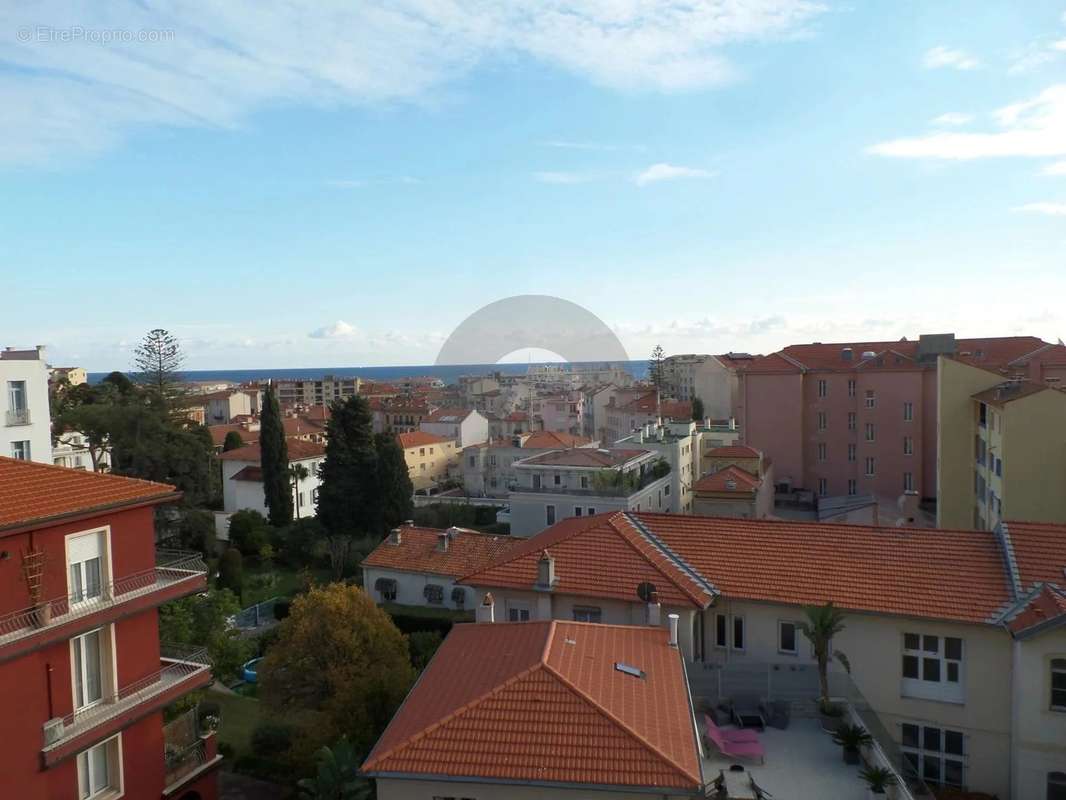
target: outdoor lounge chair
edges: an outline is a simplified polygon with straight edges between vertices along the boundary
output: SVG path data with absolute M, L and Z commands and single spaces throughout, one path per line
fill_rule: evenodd
M 708 738 L 723 755 L 730 758 L 747 759 L 758 759 L 759 763 L 765 763 L 765 749 L 759 741 L 730 741 L 725 738 L 720 730 L 716 728 L 709 728 L 706 732 Z
M 716 731 L 728 742 L 759 742 L 759 735 L 754 731 L 746 729 L 728 730 L 724 730 L 719 727 L 709 715 L 704 714 L 705 731 L 710 739 L 710 731 Z
M 768 726 L 781 729 L 788 729 L 790 722 L 790 717 L 791 705 L 786 701 L 782 701 L 778 700 L 762 704 L 761 707 Z
M 731 716 L 733 720 L 739 727 L 756 726 L 764 730 L 766 726 L 766 721 L 759 698 L 754 695 L 737 695 L 732 699 L 731 708 Z

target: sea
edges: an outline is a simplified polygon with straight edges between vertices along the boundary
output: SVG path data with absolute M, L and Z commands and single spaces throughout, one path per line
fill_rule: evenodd
M 294 379 L 313 380 L 329 374 L 338 377 L 357 377 L 367 380 L 390 382 L 409 377 L 431 376 L 440 379 L 446 384 L 455 384 L 461 376 L 474 375 L 484 375 L 496 372 L 508 375 L 524 375 L 531 366 L 547 366 L 541 363 L 505 363 L 501 364 L 423 365 L 363 367 L 282 368 L 202 370 L 182 370 L 181 380 L 191 382 L 219 382 L 238 383 L 269 379 Z M 625 369 L 638 380 L 646 378 L 648 365 L 646 361 L 631 360 L 619 362 L 610 362 L 610 366 L 619 366 Z M 553 363 L 549 365 L 567 368 L 608 366 L 603 362 L 577 362 L 570 364 Z M 89 383 L 97 383 L 109 374 L 105 372 L 89 372 L 88 377 Z

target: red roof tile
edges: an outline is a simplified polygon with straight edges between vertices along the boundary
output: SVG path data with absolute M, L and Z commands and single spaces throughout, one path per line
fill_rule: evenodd
M 556 450 L 523 459 L 522 463 L 537 465 L 576 467 L 607 468 L 619 466 L 639 457 L 645 456 L 652 451 L 641 449 L 627 449 L 615 448 L 607 449 L 585 448 L 572 448 L 564 450 Z
M 157 503 L 174 499 L 180 495 L 172 485 L 118 476 L 0 457 L 0 529 L 19 527 L 69 515 L 145 503 Z
M 407 449 L 421 446 L 447 443 L 451 442 L 454 440 L 421 431 L 413 431 L 396 435 L 402 449 Z
M 398 529 L 400 542 L 396 544 L 394 536 L 386 537 L 362 562 L 362 566 L 449 576 L 457 578 L 483 568 L 493 562 L 520 541 L 507 536 L 492 535 L 464 529 L 453 529 L 446 551 L 441 551 L 438 546 L 441 529 L 407 526 Z
M 1022 591 L 1026 591 L 1037 582 L 1056 583 L 1066 588 L 1066 524 L 1009 521 L 1004 523 L 1009 539 Z
M 1014 615 L 1006 624 L 1013 634 L 1019 634 L 1033 627 L 1055 620 L 1066 618 L 1066 591 L 1045 584 L 1036 595 L 1025 606 L 1022 610 Z
M 591 439 L 563 432 L 540 431 L 529 434 L 521 446 L 525 449 L 554 449 L 582 447 L 591 443 Z
M 700 479 L 692 487 L 695 492 L 755 492 L 762 484 L 762 480 L 754 475 L 734 465 L 731 465 Z
M 436 423 L 459 423 L 476 410 L 471 408 L 449 407 L 442 407 L 435 410 L 426 418 L 425 422 Z
M 286 446 L 290 462 L 312 458 L 320 457 L 325 455 L 325 444 L 297 439 L 287 439 Z M 225 452 L 217 457 L 222 460 L 244 461 L 254 463 L 260 463 L 261 455 L 259 442 Z
M 706 457 L 715 458 L 735 458 L 758 459 L 762 457 L 762 453 L 758 450 L 752 447 L 743 445 L 728 445 L 709 449 L 705 454 Z
M 587 517 L 577 517 L 564 520 L 538 535 L 522 541 L 480 571 L 463 576 L 460 581 L 469 586 L 532 589 L 538 580 L 538 562 L 544 549 L 548 549 L 555 563 L 555 591 L 565 594 L 638 602 L 637 586 L 648 581 L 656 587 L 660 604 L 706 607 L 714 597 L 709 588 L 688 574 L 638 531 L 623 514 L 615 512 Z
M 455 625 L 362 767 L 366 773 L 446 776 L 504 782 L 514 781 L 697 791 L 702 784 L 702 775 L 690 701 L 679 651 L 669 646 L 665 629 L 558 622 Z M 643 669 L 643 677 L 630 676 L 614 668 L 619 661 Z

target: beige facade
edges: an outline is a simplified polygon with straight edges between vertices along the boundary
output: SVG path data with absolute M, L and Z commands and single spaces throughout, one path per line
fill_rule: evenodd
M 399 438 L 412 483 L 415 491 L 428 492 L 435 489 L 449 478 L 449 470 L 457 467 L 459 455 L 454 441 L 417 432 L 409 434 L 401 434 Z

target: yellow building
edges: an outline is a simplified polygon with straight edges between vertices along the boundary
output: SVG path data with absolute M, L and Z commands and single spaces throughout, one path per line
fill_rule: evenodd
M 938 378 L 938 527 L 992 529 L 1003 519 L 1066 523 L 1066 392 L 1026 379 L 1005 380 L 1003 375 L 942 358 Z
M 429 494 L 434 493 L 448 477 L 449 469 L 458 466 L 459 453 L 453 440 L 420 431 L 413 431 L 398 434 L 397 438 L 403 451 L 411 480 L 415 491 Z

